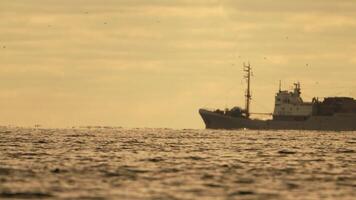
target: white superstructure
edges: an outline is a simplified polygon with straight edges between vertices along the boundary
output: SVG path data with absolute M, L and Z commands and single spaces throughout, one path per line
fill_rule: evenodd
M 293 92 L 278 90 L 280 91 L 276 94 L 275 101 L 275 106 L 273 114 L 273 118 L 276 119 L 284 119 L 299 120 L 297 119 L 303 120 L 307 118 L 312 115 L 313 109 L 313 107 L 311 103 L 307 103 L 303 102 L 302 97 L 301 99 L 300 83 L 295 83 L 295 87 Z

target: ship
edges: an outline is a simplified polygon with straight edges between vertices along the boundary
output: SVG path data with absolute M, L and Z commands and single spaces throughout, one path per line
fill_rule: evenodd
M 254 113 L 250 112 L 250 106 L 252 97 L 251 92 L 251 75 L 252 73 L 250 64 L 243 64 L 245 74 L 244 77 L 247 82 L 247 87 L 245 95 L 245 109 L 237 106 L 230 109 L 226 108 L 222 110 L 218 109 L 209 109 L 203 108 L 199 109 L 199 113 L 203 120 L 207 129 L 241 129 L 264 130 L 306 130 L 329 131 L 356 131 L 356 100 L 351 97 L 325 97 L 320 100 L 314 97 L 311 102 L 304 102 L 301 96 L 301 86 L 299 82 L 294 84 L 294 89 L 291 91 L 281 89 L 281 81 L 279 84 L 279 89 L 275 96 L 275 101 L 273 113 Z M 270 115 L 269 119 L 252 118 L 251 115 Z

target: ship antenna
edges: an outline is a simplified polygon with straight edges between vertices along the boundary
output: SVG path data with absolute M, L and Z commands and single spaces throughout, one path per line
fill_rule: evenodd
M 279 81 L 279 92 L 281 92 L 281 89 L 282 85 L 281 87 L 282 84 L 280 79 Z
M 248 119 L 250 115 L 250 106 L 251 96 L 252 98 L 250 90 L 251 76 L 251 67 L 249 61 L 248 64 L 243 63 L 244 68 L 244 72 L 246 72 L 246 75 L 243 77 L 246 79 L 247 83 L 247 88 L 245 98 L 246 96 L 246 106 L 245 110 L 246 116 Z

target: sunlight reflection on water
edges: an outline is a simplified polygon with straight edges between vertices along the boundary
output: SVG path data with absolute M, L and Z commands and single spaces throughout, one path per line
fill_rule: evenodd
M 356 180 L 356 132 L 267 131 L 255 131 L 243 130 L 237 131 L 150 129 L 126 129 L 116 128 L 94 129 L 27 129 L 2 127 L 0 131 L 0 198 L 42 198 L 65 199 L 81 198 L 106 199 L 243 199 L 351 199 L 355 196 Z

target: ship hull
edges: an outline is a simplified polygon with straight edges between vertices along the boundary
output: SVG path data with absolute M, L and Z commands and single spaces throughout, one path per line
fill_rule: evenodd
M 356 131 L 356 114 L 337 114 L 333 116 L 312 116 L 306 120 L 302 121 L 295 121 L 273 120 L 268 120 L 250 119 L 239 117 L 233 117 L 209 111 L 204 109 L 200 109 L 199 112 L 205 124 L 207 129 L 242 129 L 271 130 L 313 130 L 336 131 Z

